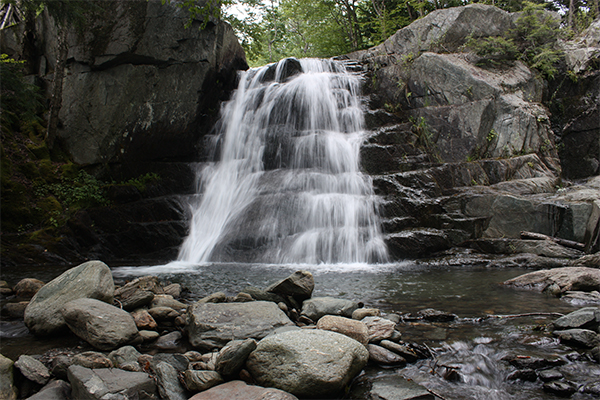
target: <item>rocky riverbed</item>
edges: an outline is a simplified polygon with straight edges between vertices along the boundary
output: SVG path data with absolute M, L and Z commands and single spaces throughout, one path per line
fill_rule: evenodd
M 570 276 L 564 269 L 553 269 L 554 275 L 538 271 L 507 281 L 507 285 L 535 288 L 548 292 L 560 290 L 571 296 L 576 292 L 587 293 L 588 305 L 565 315 L 545 312 L 466 318 L 429 308 L 410 313 L 392 312 L 335 296 L 313 296 L 315 281 L 311 272 L 299 271 L 266 287 L 247 287 L 234 296 L 218 291 L 198 300 L 180 284 L 171 284 L 155 276 L 144 276 L 116 284 L 109 266 L 94 260 L 69 270 L 46 284 L 35 279 L 24 279 L 13 287 L 2 286 L 2 322 L 25 323 L 30 332 L 54 345 L 39 354 L 28 351 L 1 357 L 1 398 L 64 399 L 242 399 L 347 398 L 354 399 L 493 398 L 471 392 L 474 377 L 483 372 L 474 357 L 481 357 L 481 347 L 496 339 L 487 330 L 490 325 L 506 324 L 504 332 L 529 346 L 500 350 L 486 357 L 493 362 L 488 377 L 496 376 L 506 388 L 499 392 L 508 395 L 520 391 L 547 396 L 569 396 L 588 399 L 600 394 L 599 344 L 600 310 L 597 305 L 588 306 L 598 285 L 598 268 L 574 267 Z M 446 331 L 481 329 L 473 343 L 451 340 Z M 479 384 L 488 388 L 493 387 L 492 381 Z M 468 397 L 457 397 L 457 391 Z

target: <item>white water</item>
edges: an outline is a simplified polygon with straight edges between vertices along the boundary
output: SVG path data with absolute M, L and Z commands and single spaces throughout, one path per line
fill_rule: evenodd
M 343 64 L 328 60 L 304 59 L 300 61 L 303 73 L 286 77 L 286 69 L 296 60 L 284 60 L 278 64 L 250 70 L 241 74 L 239 86 L 232 99 L 224 105 L 214 144 L 219 159 L 199 172 L 199 202 L 192 205 L 192 216 L 189 235 L 180 249 L 179 261 L 198 263 L 213 261 L 269 262 L 318 264 L 379 262 L 387 260 L 387 252 L 381 237 L 371 180 L 359 171 L 359 146 L 363 138 L 363 116 L 359 94 L 360 77 L 345 70 Z

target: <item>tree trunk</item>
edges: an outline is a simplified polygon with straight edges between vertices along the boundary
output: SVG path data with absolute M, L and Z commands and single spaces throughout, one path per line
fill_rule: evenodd
M 59 113 L 62 105 L 62 95 L 64 74 L 66 65 L 66 60 L 68 55 L 67 30 L 65 26 L 59 26 L 58 39 L 58 52 L 52 88 L 48 126 L 46 137 L 46 145 L 50 151 L 54 146 L 57 135 Z
M 574 29 L 573 23 L 574 5 L 574 0 L 570 0 L 569 5 L 568 18 L 568 22 L 567 24 L 569 28 Z

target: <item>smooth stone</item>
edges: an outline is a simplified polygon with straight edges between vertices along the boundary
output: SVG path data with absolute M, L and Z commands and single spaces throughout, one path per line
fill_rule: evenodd
M 40 385 L 45 385 L 49 381 L 50 377 L 50 372 L 46 366 L 42 363 L 36 359 L 28 355 L 21 355 L 14 364 L 15 367 L 18 368 L 25 378 Z
M 21 279 L 13 289 L 14 292 L 17 297 L 26 298 L 30 298 L 34 296 L 45 284 L 45 283 L 37 279 L 29 278 Z
M 406 364 L 406 360 L 401 356 L 383 347 L 376 345 L 372 344 L 368 344 L 367 349 L 369 353 L 369 361 L 384 366 L 400 366 Z
M 127 345 L 119 348 L 111 352 L 108 357 L 116 368 L 121 368 L 122 365 L 133 362 L 137 363 L 139 358 L 141 354 L 137 349 L 132 346 Z
M 169 307 L 158 307 L 151 308 L 147 311 L 152 317 L 155 321 L 160 322 L 169 321 L 173 320 L 181 314 L 173 309 Z
M 143 341 L 146 342 L 152 341 L 160 337 L 160 334 L 155 331 L 141 330 L 140 329 L 139 334 Z
M 351 318 L 352 314 L 358 307 L 357 303 L 349 300 L 339 299 L 331 297 L 316 297 L 305 301 L 304 300 L 302 307 L 302 314 L 314 321 L 318 321 L 322 317 L 326 315 L 336 315 Z
M 188 400 L 189 397 L 185 390 L 181 385 L 178 378 L 178 371 L 173 366 L 166 362 L 162 361 L 155 366 L 154 370 L 156 375 L 159 394 L 163 399 L 176 400 Z
M 373 308 L 359 308 L 355 310 L 354 310 L 351 317 L 352 319 L 361 320 L 368 316 L 376 317 L 381 316 L 381 312 L 379 309 Z
M 17 400 L 18 389 L 14 385 L 13 378 L 14 380 L 14 362 L 10 359 L 0 354 L 0 398 L 8 400 Z
M 63 380 L 53 380 L 46 385 L 37 393 L 32 396 L 27 398 L 27 400 L 71 400 L 71 385 Z
M 383 340 L 390 339 L 393 334 L 395 329 L 396 323 L 381 317 L 366 317 L 361 321 L 367 326 L 368 332 L 368 336 L 369 342 L 377 342 Z
M 563 343 L 580 347 L 588 348 L 592 348 L 600 344 L 600 335 L 593 331 L 585 329 L 569 329 L 567 330 L 557 330 L 553 331 L 553 335 L 557 336 L 560 340 L 562 344 Z
M 241 370 L 245 365 L 247 359 L 250 353 L 256 349 L 258 343 L 253 339 L 248 339 L 246 340 L 235 340 L 230 342 L 224 347 L 220 351 L 215 364 L 215 369 L 224 379 L 230 379 L 237 376 Z
M 156 400 L 158 396 L 157 388 L 155 382 L 147 373 L 139 372 L 131 372 L 115 368 L 111 369 L 90 369 L 75 365 L 68 368 L 68 375 L 72 390 L 72 399 L 125 399 Z
M 338 316 L 326 315 L 319 319 L 317 325 L 317 329 L 321 329 L 340 333 L 353 339 L 364 345 L 367 345 L 369 338 L 368 330 L 366 325 L 362 321 Z
M 209 389 L 212 387 L 222 384 L 224 381 L 220 374 L 215 371 L 189 370 L 183 371 L 183 383 L 186 388 L 191 392 L 201 392 Z
M 293 296 L 297 301 L 302 301 L 310 298 L 314 289 L 315 284 L 313 274 L 307 271 L 300 270 L 293 273 L 293 274 L 282 280 L 269 286 L 266 291 L 278 294 L 284 296 Z
M 151 369 L 155 369 L 157 365 L 161 362 L 165 362 L 174 367 L 177 371 L 182 372 L 188 369 L 189 365 L 189 361 L 183 354 L 175 353 L 159 353 L 153 356 L 151 363 Z
M 114 284 L 110 268 L 105 264 L 99 261 L 90 261 L 68 270 L 41 288 L 32 299 L 25 311 L 25 323 L 29 330 L 36 335 L 49 335 L 61 331 L 67 327 L 61 311 L 64 305 L 73 300 L 84 298 L 92 298 L 112 304 L 113 300 Z
M 279 308 L 276 303 L 261 301 L 255 301 L 247 303 L 196 303 L 188 308 L 188 320 L 187 329 L 190 343 L 195 347 L 207 350 L 224 347 L 230 340 L 261 339 L 279 327 L 293 324 L 287 316 Z
M 168 307 L 178 311 L 187 309 L 187 305 L 179 301 L 174 299 L 172 295 L 156 295 L 151 302 L 150 308 L 161 307 Z
M 138 338 L 139 334 L 134 321 L 130 314 L 125 311 L 111 305 L 98 300 L 84 298 L 71 301 L 63 306 L 62 313 L 65 321 L 69 327 L 77 336 L 86 341 L 99 350 L 112 350 L 127 344 Z
M 248 370 L 257 383 L 263 386 L 278 388 L 299 397 L 326 397 L 338 395 L 362 369 L 367 363 L 369 354 L 365 347 L 355 340 L 335 332 L 320 330 L 310 330 L 302 329 L 284 332 L 268 336 L 260 341 L 255 351 L 250 354 L 246 364 Z
M 232 381 L 214 387 L 210 389 L 192 396 L 189 400 L 298 400 L 298 398 L 289 393 L 273 388 L 266 388 L 258 386 L 249 385 L 242 381 Z
M 254 301 L 254 300 L 250 294 L 242 292 L 238 293 L 233 299 L 234 302 L 247 302 Z
M 81 366 L 87 368 L 93 369 L 100 368 L 113 368 L 113 363 L 110 358 L 101 353 L 92 351 L 87 351 L 82 353 L 76 354 L 72 359 L 72 364 Z

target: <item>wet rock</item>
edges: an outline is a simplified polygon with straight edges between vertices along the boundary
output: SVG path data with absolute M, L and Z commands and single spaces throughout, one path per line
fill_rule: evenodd
M 393 335 L 395 328 L 396 324 L 393 322 L 384 318 L 378 317 L 366 317 L 361 321 L 367 326 L 369 338 L 369 342 L 377 342 L 383 340 L 390 339 Z
M 138 364 L 138 358 L 140 357 L 141 353 L 136 349 L 132 346 L 123 346 L 118 349 L 111 352 L 108 357 L 116 368 L 121 368 L 122 365 L 127 364 L 134 363 Z
M 543 388 L 544 391 L 557 395 L 561 397 L 569 397 L 574 394 L 577 390 L 577 386 L 573 383 L 568 381 L 551 381 L 553 382 L 544 383 Z
M 533 369 L 520 369 L 511 373 L 507 376 L 507 380 L 518 380 L 525 381 L 534 382 L 536 381 L 538 377 L 536 373 Z
M 595 268 L 579 267 L 566 267 L 547 270 L 534 271 L 509 280 L 504 282 L 505 285 L 536 290 L 542 292 L 552 285 L 557 285 L 562 293 L 569 291 L 585 291 L 600 290 L 600 270 Z
M 426 309 L 418 311 L 417 314 L 418 317 L 431 322 L 447 322 L 455 320 L 457 317 L 456 315 L 433 309 L 429 308 L 430 309 Z
M 71 394 L 71 385 L 63 380 L 53 380 L 43 387 L 39 392 L 32 396 L 26 400 L 68 400 L 72 399 Z
M 312 273 L 305 271 L 296 271 L 296 272 L 284 279 L 270 286 L 265 290 L 268 292 L 275 293 L 284 296 L 291 296 L 300 302 L 310 298 L 314 289 L 314 279 Z
M 600 335 L 593 331 L 585 329 L 570 329 L 566 330 L 556 330 L 552 333 L 560 339 L 561 343 L 587 348 L 592 348 L 600 344 Z
M 370 386 L 369 395 L 368 399 L 389 400 L 434 400 L 437 398 L 434 395 L 427 391 L 427 389 L 411 380 L 408 380 L 398 375 L 387 375 L 374 378 Z
M 45 284 L 45 283 L 37 279 L 29 278 L 25 278 L 18 282 L 13 289 L 17 297 L 24 298 L 30 298 L 34 296 Z
M 64 305 L 61 311 L 65 322 L 76 335 L 98 349 L 103 350 L 111 350 L 134 341 L 138 336 L 138 331 L 134 321 L 129 313 L 111 305 L 98 300 L 93 299 L 82 298 L 70 302 Z
M 36 359 L 30 356 L 26 355 L 21 355 L 18 359 L 14 364 L 15 367 L 18 368 L 25 378 L 40 385 L 45 385 L 50 378 L 50 372 L 46 366 Z
M 583 393 L 586 393 L 591 394 L 596 396 L 600 396 L 600 381 L 595 381 L 597 382 L 593 382 L 586 384 L 583 388 Z
M 125 398 L 137 398 L 141 400 L 155 400 L 158 396 L 156 384 L 152 378 L 146 373 L 125 371 L 120 369 L 98 369 L 94 370 L 75 365 L 68 368 L 68 372 L 69 382 L 71 383 L 73 399 L 94 399 Z
M 413 228 L 407 229 L 400 232 L 390 234 L 386 236 L 385 241 L 391 255 L 399 259 L 403 257 L 418 257 L 444 250 L 449 249 L 452 245 L 447 233 L 441 230 L 432 228 Z
M 189 361 L 184 355 L 176 353 L 157 353 L 152 359 L 150 367 L 155 370 L 160 362 L 164 362 L 170 365 L 178 371 L 182 372 L 188 369 L 189 365 Z
M 406 360 L 401 356 L 383 347 L 377 345 L 367 344 L 367 349 L 369 353 L 369 361 L 378 364 L 382 366 L 400 366 L 406 364 Z
M 554 321 L 553 325 L 554 329 L 560 330 L 580 328 L 581 329 L 589 329 L 598 332 L 600 325 L 600 308 L 596 307 L 585 307 L 570 313 Z
M 547 382 L 559 380 L 563 378 L 564 377 L 562 373 L 556 369 L 552 368 L 553 369 L 549 369 L 538 371 L 537 375 L 543 382 Z
M 232 381 L 214 387 L 206 391 L 196 394 L 188 400 L 274 400 L 298 400 L 297 397 L 278 389 L 272 388 L 264 388 L 259 386 L 249 385 L 242 381 Z
M 197 303 L 223 303 L 227 301 L 227 297 L 225 293 L 221 292 L 216 292 L 199 300 Z
M 379 344 L 380 346 L 385 348 L 401 356 L 408 362 L 413 362 L 417 360 L 419 356 L 413 349 L 405 344 L 398 343 L 388 340 L 382 340 Z
M 111 272 L 107 265 L 99 261 L 90 261 L 69 270 L 42 287 L 32 299 L 25 311 L 25 323 L 30 331 L 37 335 L 48 335 L 58 332 L 66 327 L 61 310 L 65 304 L 72 300 L 83 298 L 97 299 L 112 304 L 113 300 L 114 285 Z
M 504 359 L 509 362 L 509 363 L 519 369 L 532 369 L 536 370 L 564 365 L 565 361 L 559 358 L 551 360 L 537 357 L 525 356 L 518 356 L 516 357 L 508 357 Z
M 327 397 L 337 395 L 366 364 L 368 359 L 368 352 L 362 344 L 348 337 L 334 332 L 319 330 L 293 330 L 268 336 L 260 341 L 255 351 L 250 354 L 247 363 L 247 367 L 253 378 L 261 385 L 279 388 L 300 397 L 306 396 L 315 397 Z
M 187 370 L 183 372 L 183 383 L 187 390 L 193 393 L 197 392 L 201 392 L 209 389 L 212 387 L 222 384 L 224 381 L 220 374 L 214 371 L 205 371 L 191 370 Z
M 600 363 L 600 346 L 598 346 L 593 349 L 590 352 L 592 359 L 598 363 Z
M 16 400 L 18 391 L 13 382 L 14 376 L 13 372 L 13 368 L 14 362 L 10 359 L 0 354 L 0 398 L 10 400 Z
M 129 311 L 145 306 L 151 303 L 155 296 L 156 295 L 152 292 L 144 290 L 140 290 L 133 292 L 127 297 L 122 296 L 117 299 L 121 305 L 124 310 Z
M 176 300 L 170 295 L 156 295 L 153 299 L 150 304 L 150 308 L 161 307 L 167 307 L 171 308 L 175 310 L 185 310 L 187 307 L 187 305 Z
M 215 369 L 220 375 L 226 379 L 230 379 L 236 377 L 244 366 L 250 353 L 256 349 L 257 345 L 256 341 L 253 339 L 248 339 L 246 340 L 235 340 L 228 343 L 225 347 L 221 349 L 215 363 Z
M 15 319 L 20 319 L 24 318 L 25 309 L 30 302 L 19 302 L 17 303 L 6 303 L 2 308 L 2 316 Z
M 302 314 L 308 316 L 312 321 L 317 321 L 325 315 L 335 315 L 347 317 L 351 317 L 354 310 L 358 309 L 358 305 L 353 301 L 328 297 L 315 297 L 317 298 L 312 298 L 303 302 L 302 309 Z
M 356 321 L 358 320 L 343 317 L 328 315 L 326 315 L 319 319 L 317 325 L 317 329 L 321 329 L 340 333 L 356 340 L 363 345 L 367 345 L 369 341 L 369 332 L 366 324 L 361 321 Z
M 163 399 L 176 400 L 188 400 L 189 396 L 179 382 L 177 370 L 171 365 L 165 362 L 159 362 L 154 369 L 156 375 L 159 394 Z
M 566 291 L 561 298 L 562 301 L 565 301 L 571 304 L 580 306 L 585 305 L 600 304 L 600 292 L 596 291 L 587 292 L 579 291 Z
M 366 317 L 369 316 L 377 317 L 381 315 L 381 311 L 379 309 L 373 308 L 358 308 L 353 312 L 351 317 L 352 319 L 361 320 Z
M 113 368 L 113 363 L 108 357 L 101 353 L 92 351 L 88 351 L 82 353 L 76 354 L 72 359 L 72 364 L 81 366 L 87 368 L 93 369 L 100 368 Z
M 188 308 L 188 320 L 187 329 L 190 343 L 195 347 L 205 349 L 221 348 L 231 340 L 242 340 L 250 338 L 261 339 L 267 335 L 276 328 L 293 324 L 275 303 L 260 301 L 246 303 L 196 303 Z
M 140 330 L 153 330 L 157 329 L 158 325 L 157 323 L 147 310 L 139 309 L 131 313 L 132 318 L 133 318 L 137 328 Z
M 177 349 L 182 338 L 182 333 L 178 331 L 174 331 L 159 337 L 156 342 L 152 344 L 152 348 L 163 350 L 173 350 Z

